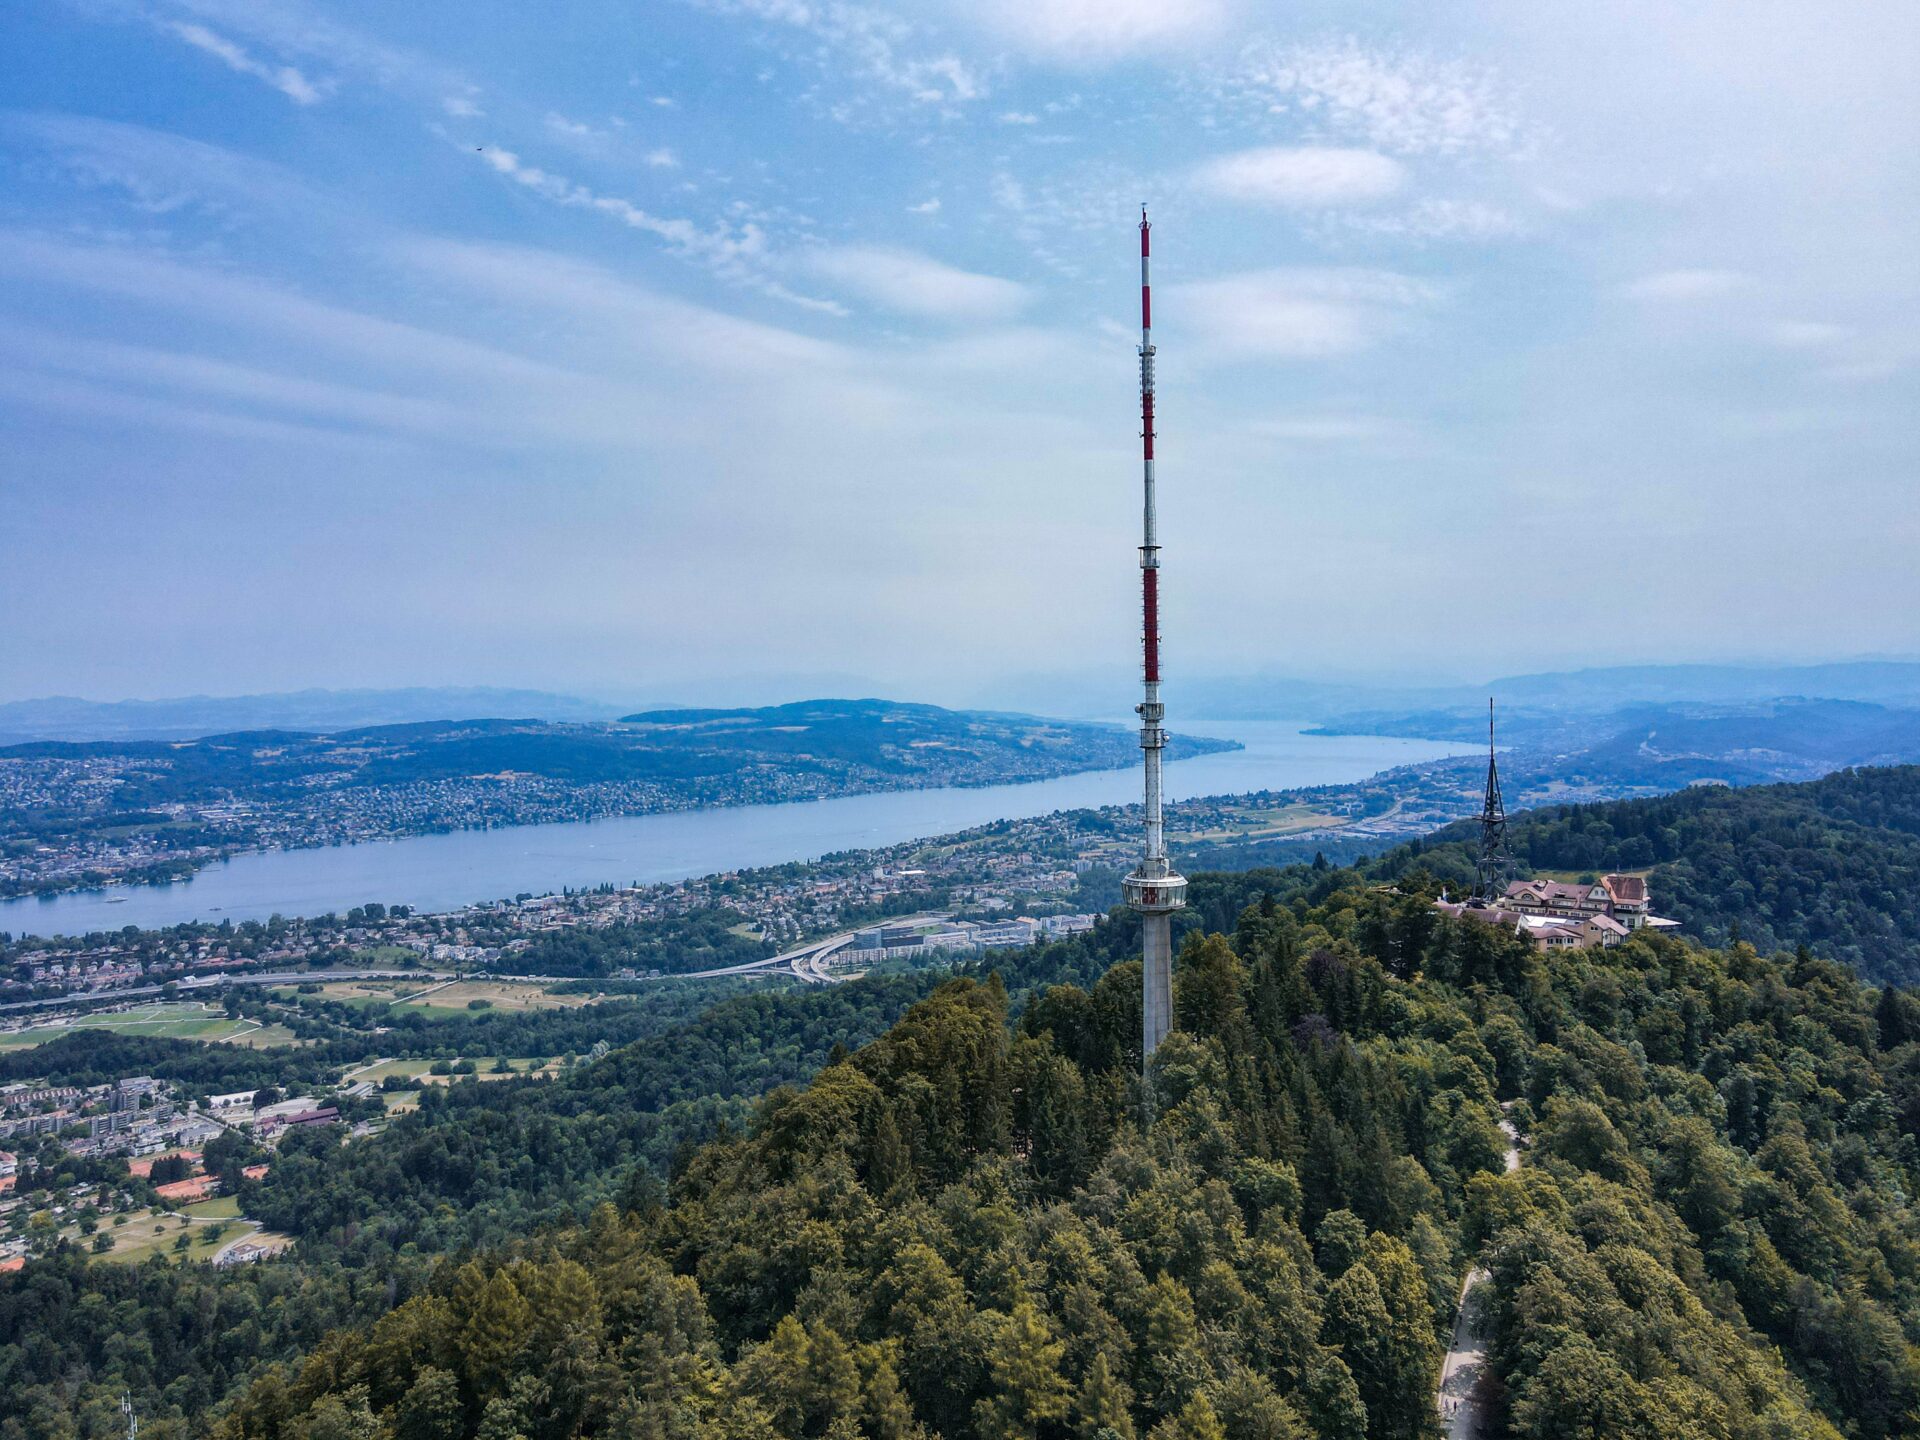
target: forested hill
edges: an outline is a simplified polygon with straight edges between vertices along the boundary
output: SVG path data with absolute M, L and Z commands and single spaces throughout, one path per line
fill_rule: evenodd
M 871 1041 L 763 1102 L 749 1127 L 682 1155 L 664 1192 L 636 1182 L 574 1224 L 426 1262 L 400 1229 L 372 1235 L 358 1268 L 327 1259 L 382 1223 L 354 1206 L 355 1186 L 394 1183 L 420 1192 L 422 1219 L 450 1224 L 460 1183 L 478 1197 L 538 1184 L 564 1111 L 534 1106 L 508 1147 L 435 1160 L 411 1137 L 353 1141 L 302 1137 L 299 1170 L 339 1178 L 327 1244 L 236 1274 L 89 1266 L 73 1251 L 0 1279 L 0 1433 L 32 1439 L 112 1435 L 120 1386 L 133 1390 L 149 1440 L 208 1434 L 227 1440 L 651 1437 L 870 1440 L 1424 1440 L 1433 1433 L 1433 1387 L 1462 1274 L 1477 1257 L 1490 1265 L 1495 1422 L 1515 1440 L 1832 1440 L 1913 1434 L 1920 1417 L 1920 1223 L 1908 1199 L 1920 1184 L 1920 1012 L 1896 990 L 1876 995 L 1841 965 L 1645 935 L 1615 949 L 1542 954 L 1503 930 L 1439 917 L 1415 872 L 1387 891 L 1346 870 L 1198 876 L 1175 982 L 1177 1031 L 1156 1056 L 1149 1108 L 1139 1088 L 1137 932 L 1121 918 L 1080 939 L 1011 956 L 1001 975 L 947 982 Z M 1519 1172 L 1503 1174 L 1502 1107 L 1529 1142 Z M 609 1058 L 603 1106 L 629 1088 L 633 1055 Z
M 1845 770 L 1812 782 L 1745 788 L 1699 787 L 1652 799 L 1538 809 L 1512 818 L 1509 837 L 1517 861 L 1533 870 L 1584 873 L 1647 870 L 1655 910 L 1684 922 L 1690 935 L 1716 945 L 1741 936 L 1766 953 L 1806 945 L 1818 954 L 1847 962 L 1870 980 L 1890 979 L 1909 985 L 1920 979 L 1920 766 Z M 1459 887 L 1470 880 L 1478 822 L 1460 822 L 1424 841 L 1401 847 L 1365 868 L 1372 874 L 1390 874 L 1421 865 Z

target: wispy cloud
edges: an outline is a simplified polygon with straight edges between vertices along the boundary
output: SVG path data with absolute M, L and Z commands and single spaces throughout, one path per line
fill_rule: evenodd
M 1219 0 L 981 0 L 967 12 L 1001 39 L 1058 62 L 1093 63 L 1184 44 L 1216 34 L 1226 19 L 1226 6 Z
M 1318 135 L 1364 138 L 1371 145 L 1393 153 L 1420 155 L 1512 150 L 1522 142 L 1519 112 L 1493 71 L 1452 60 L 1365 46 L 1354 37 L 1335 42 L 1307 45 L 1261 40 L 1247 46 L 1234 64 L 1214 74 L 1213 87 L 1224 102 L 1255 114 L 1287 117 Z
M 915 26 L 892 12 L 848 0 L 708 0 L 688 0 L 708 11 L 801 31 L 816 37 L 836 56 L 840 67 L 879 83 L 882 87 L 927 105 L 977 101 L 989 92 L 985 77 L 953 51 L 930 48 Z
M 337 196 L 305 182 L 279 165 L 172 133 L 88 117 L 62 114 L 0 113 L 0 137 L 15 145 L 30 147 L 54 160 L 86 187 L 120 191 L 139 211 L 166 216 L 191 208 L 225 219 L 241 209 L 298 212 L 307 230 L 340 223 L 346 208 Z
M 548 111 L 543 119 L 543 124 L 552 133 L 575 140 L 598 140 L 604 137 L 604 132 L 586 123 L 573 120 L 555 111 Z
M 980 323 L 1006 319 L 1022 310 L 1032 298 L 1026 286 L 1002 278 L 965 271 L 910 251 L 878 247 L 842 247 L 821 251 L 807 258 L 809 270 L 850 292 L 893 311 L 914 317 Z
M 937 195 L 922 202 L 907 207 L 908 213 L 923 215 L 938 214 L 942 207 L 942 201 Z
M 1620 287 L 1620 293 L 1628 299 L 1647 302 L 1689 302 L 1719 298 L 1738 292 L 1751 284 L 1749 277 L 1733 270 L 1704 268 L 1689 268 L 1657 272 L 1636 278 Z
M 442 98 L 441 107 L 446 114 L 454 118 L 481 118 L 485 113 L 472 97 L 465 95 L 453 95 Z
M 1787 349 L 1810 350 L 1827 348 L 1851 337 L 1854 332 L 1847 327 L 1827 322 L 1807 321 L 1780 321 L 1768 326 L 1765 331 L 1766 337 L 1772 344 Z
M 144 0 L 140 7 L 160 15 L 186 13 L 197 27 L 217 27 L 223 37 L 240 36 L 255 46 L 279 55 L 299 57 L 428 103 L 437 103 L 443 97 L 478 93 L 465 75 L 427 55 L 390 45 L 326 16 L 304 0 Z
M 685 218 L 659 216 L 625 198 L 597 192 L 562 175 L 523 162 L 515 152 L 499 147 L 484 147 L 476 153 L 496 173 L 554 203 L 602 214 L 664 242 L 672 253 L 701 264 L 720 277 L 805 308 L 839 314 L 845 311 L 834 303 L 799 294 L 767 275 L 768 243 L 763 228 L 751 221 L 735 224 L 722 223 L 704 228 Z
M 322 99 L 330 84 L 317 84 L 292 65 L 275 65 L 257 59 L 242 46 L 198 24 L 174 22 L 164 28 L 188 44 L 218 59 L 234 71 L 262 80 L 298 104 L 311 105 Z
M 1216 357 L 1230 359 L 1280 358 L 1307 359 L 1344 355 L 1367 349 L 1400 327 L 1410 311 L 1439 299 L 1439 291 L 1426 281 L 1389 271 L 1344 268 L 1295 268 L 1246 273 L 1173 287 L 1171 298 L 1184 326 L 1191 326 Z
M 1274 206 L 1318 209 L 1377 202 L 1394 194 L 1406 181 L 1402 165 L 1372 150 L 1315 146 L 1275 146 L 1237 152 L 1206 163 L 1195 175 L 1201 189 L 1219 197 Z
M 1331 444 L 1377 438 L 1387 427 L 1380 419 L 1369 416 L 1341 415 L 1300 415 L 1259 419 L 1248 425 L 1248 432 L 1262 437 L 1287 441 L 1317 444 Z
M 1342 227 L 1377 237 L 1415 242 L 1432 241 L 1489 241 L 1524 235 L 1529 227 L 1506 207 L 1477 200 L 1426 197 L 1403 209 L 1345 213 L 1338 218 Z

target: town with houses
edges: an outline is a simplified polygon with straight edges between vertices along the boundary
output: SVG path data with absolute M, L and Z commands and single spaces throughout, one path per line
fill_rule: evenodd
M 349 977 L 416 988 L 423 999 L 477 979 L 526 986 L 580 984 L 560 961 L 576 936 L 659 937 L 600 980 L 629 987 L 705 975 L 822 983 L 870 972 L 955 960 L 1089 931 L 1110 908 L 1135 849 L 1126 811 L 1118 807 L 1006 821 L 930 840 L 676 882 L 507 898 L 433 914 L 371 901 L 344 914 L 126 930 L 77 938 L 0 937 L 0 1054 L 65 1015 L 139 1033 L 137 1016 L 197 1001 L 208 1014 L 250 992 L 254 1016 L 307 990 L 327 989 Z M 0 1267 L 13 1268 L 53 1236 L 85 1241 L 101 1254 L 144 1256 L 151 1249 L 226 1264 L 260 1257 L 281 1242 L 238 1215 L 233 1176 L 258 1178 L 284 1137 L 315 1126 L 375 1129 L 418 1085 L 517 1074 L 503 1059 L 477 1077 L 475 1063 L 375 1060 L 309 1095 L 253 1091 L 198 1096 L 138 1073 L 84 1088 L 17 1082 L 0 1087 Z M 1183 802 L 1170 815 L 1184 849 L 1322 839 L 1332 833 L 1379 843 L 1430 831 L 1464 811 L 1459 765 L 1430 766 L 1423 781 Z M 1512 880 L 1436 904 L 1447 913 L 1513 928 L 1543 950 L 1616 945 L 1641 928 L 1673 925 L 1652 911 L 1644 875 Z M 722 925 L 732 947 L 726 963 L 704 970 L 639 957 L 673 953 L 676 939 L 699 925 Z M 22 1195 L 21 1176 L 78 1165 L 87 1178 Z M 247 1163 L 236 1170 L 215 1157 L 243 1146 Z
M 96 1254 L 110 1254 L 124 1243 L 143 1253 L 162 1231 L 217 1264 L 241 1263 L 273 1252 L 281 1242 L 240 1218 L 228 1198 L 229 1180 L 209 1167 L 210 1146 L 228 1136 L 249 1158 L 232 1169 L 238 1181 L 259 1181 L 269 1170 L 271 1149 L 286 1135 L 308 1128 L 344 1123 L 341 1103 L 366 1098 L 376 1088 L 369 1082 L 348 1083 L 339 1090 L 339 1103 L 256 1091 L 193 1097 L 168 1081 L 136 1075 L 85 1087 L 16 1082 L 0 1085 L 0 1154 L 0 1273 L 21 1268 L 30 1253 L 66 1233 L 82 1238 Z M 86 1178 L 53 1190 L 20 1188 L 24 1158 L 32 1155 L 45 1170 L 79 1163 Z

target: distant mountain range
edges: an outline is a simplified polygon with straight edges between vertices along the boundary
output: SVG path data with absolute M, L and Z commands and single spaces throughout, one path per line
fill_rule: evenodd
M 1179 698 L 1186 713 L 1208 718 L 1341 719 L 1341 733 L 1358 733 L 1351 722 L 1364 716 L 1404 715 L 1410 712 L 1478 717 L 1482 731 L 1489 696 L 1505 711 L 1560 715 L 1608 713 L 1630 706 L 1686 703 L 1737 705 L 1791 698 L 1857 701 L 1894 707 L 1920 706 L 1920 662 L 1860 661 L 1801 666 L 1661 665 L 1602 668 L 1505 676 L 1472 685 L 1409 687 L 1327 684 L 1276 677 L 1201 678 L 1190 683 Z M 1449 738 L 1451 729 L 1434 737 Z
M 0 703 L 0 745 L 32 741 L 179 740 L 237 731 L 280 730 L 319 733 L 403 723 L 505 717 L 557 721 L 611 720 L 628 707 L 536 690 L 484 687 L 422 687 L 401 689 L 307 690 L 295 692 L 218 697 L 208 696 L 106 702 L 60 697 Z
M 1514 723 L 1606 715 L 1637 705 L 1747 705 L 1790 698 L 1853 701 L 1883 706 L 1920 708 L 1920 662 L 1872 660 L 1797 666 L 1645 665 L 1516 675 L 1468 685 L 1421 686 L 1304 680 L 1278 675 L 1198 676 L 1179 683 L 1170 694 L 1176 719 L 1293 720 L 1322 723 L 1330 733 L 1418 734 L 1441 739 L 1483 733 L 1486 699 L 1492 694 Z M 278 730 L 323 733 L 395 724 L 492 718 L 556 721 L 612 721 L 637 706 L 541 690 L 494 687 L 413 687 L 106 701 L 59 697 L 0 703 L 0 745 L 40 740 L 180 740 L 237 731 Z M 1010 683 L 993 708 L 1036 714 L 1114 718 L 1129 714 L 1135 698 L 1122 671 L 1025 676 Z M 1433 729 L 1408 729 L 1412 716 Z

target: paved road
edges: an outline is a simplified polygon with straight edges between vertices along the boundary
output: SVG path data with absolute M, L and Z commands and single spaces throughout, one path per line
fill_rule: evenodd
M 1477 1388 L 1486 1371 L 1492 1323 L 1485 1282 L 1490 1278 L 1486 1269 L 1476 1266 L 1469 1271 L 1462 1288 L 1451 1345 L 1443 1364 L 1436 1402 L 1448 1440 L 1479 1440 L 1486 1424 Z M 1499 1123 L 1508 1140 L 1504 1166 L 1509 1173 L 1519 1169 L 1518 1133 L 1504 1117 Z
M 692 979 L 759 974 L 785 969 L 805 983 L 837 983 L 845 977 L 832 975 L 828 968 L 832 958 L 851 945 L 855 932 L 848 931 L 812 942 L 775 956 L 725 967 L 660 977 L 664 979 Z M 891 925 L 917 925 L 949 920 L 951 916 L 946 913 L 928 913 L 906 917 L 890 918 L 885 923 Z

